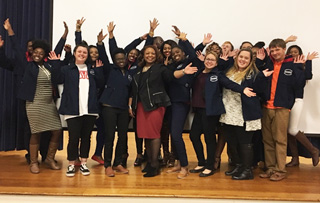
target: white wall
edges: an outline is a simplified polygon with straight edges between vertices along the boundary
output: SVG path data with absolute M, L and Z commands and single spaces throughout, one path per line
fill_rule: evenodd
M 213 40 L 221 44 L 227 40 L 232 42 L 237 49 L 243 41 L 250 41 L 255 44 L 258 41 L 265 41 L 267 45 L 274 38 L 285 38 L 292 34 L 299 36 L 296 44 L 302 47 L 304 53 L 315 51 L 320 52 L 319 47 L 318 37 L 320 37 L 320 25 L 319 27 L 320 14 L 319 10 L 320 6 L 320 0 L 272 0 L 264 1 L 242 0 L 227 0 L 221 1 L 209 0 L 187 1 L 163 0 L 156 1 L 148 0 L 68 0 L 54 0 L 54 7 L 53 44 L 56 44 L 63 33 L 64 28 L 62 22 L 66 21 L 70 30 L 67 42 L 74 47 L 74 35 L 76 20 L 85 16 L 86 20 L 82 28 L 82 37 L 90 44 L 95 44 L 98 32 L 102 29 L 107 33 L 107 26 L 109 21 L 114 21 L 116 25 L 114 33 L 119 47 L 124 47 L 134 39 L 148 32 L 149 28 L 149 21 L 155 17 L 159 20 L 160 24 L 154 34 L 159 35 L 165 39 L 171 39 L 175 37 L 171 30 L 171 25 L 177 25 L 181 31 L 186 32 L 188 39 L 196 44 L 201 43 L 204 33 L 210 32 L 213 36 Z M 305 91 L 305 98 L 304 109 L 299 128 L 308 133 L 320 133 L 320 108 L 318 107 L 320 103 L 320 58 L 313 62 L 313 70 L 314 77 L 307 85 Z

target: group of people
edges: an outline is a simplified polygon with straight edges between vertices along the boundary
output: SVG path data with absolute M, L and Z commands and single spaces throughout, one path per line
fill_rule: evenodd
M 154 33 L 159 24 L 155 18 L 150 23 L 150 29 L 148 33 L 134 40 L 123 49 L 118 47 L 114 35 L 115 24 L 111 21 L 108 26 L 108 34 L 104 35 L 102 30 L 98 33 L 96 45 L 89 45 L 82 40 L 81 28 L 86 19 L 82 18 L 76 22 L 76 46 L 71 54 L 71 45 L 65 45 L 69 27 L 64 22 L 65 32 L 54 51 L 50 51 L 50 45 L 43 40 L 32 40 L 32 49 L 25 54 L 18 45 L 15 34 L 8 19 L 3 24 L 15 53 L 14 59 L 8 58 L 4 52 L 4 42 L 0 36 L 0 66 L 20 75 L 18 98 L 26 101 L 26 111 L 31 131 L 29 148 L 31 173 L 40 173 L 38 155 L 41 133 L 48 131 L 52 133 L 45 162 L 55 171 L 61 168 L 54 158 L 57 150 L 62 129 L 59 114 L 67 121 L 69 135 L 67 158 L 69 162 L 66 173 L 68 177 L 74 176 L 78 164 L 83 175 L 89 175 L 90 171 L 87 165 L 89 155 L 91 134 L 96 123 L 97 129 L 97 145 L 92 159 L 104 165 L 107 177 L 114 177 L 116 172 L 128 174 L 127 163 L 128 151 L 127 136 L 129 120 L 133 119 L 136 141 L 137 156 L 134 165 L 139 167 L 145 159 L 146 164 L 142 171 L 145 177 L 152 177 L 159 174 L 161 165 L 170 167 L 166 173 L 177 173 L 177 178 L 181 179 L 187 177 L 189 173 L 199 173 L 199 177 L 207 177 L 212 175 L 220 168 L 221 156 L 226 141 L 230 163 L 234 167 L 224 173 L 236 180 L 248 180 L 254 178 L 252 169 L 255 164 L 254 137 L 262 133 L 264 152 L 265 172 L 259 176 L 278 182 L 286 177 L 286 167 L 299 165 L 296 140 L 300 141 L 310 152 L 314 167 L 319 163 L 319 151 L 297 127 L 303 105 L 303 90 L 307 80 L 312 78 L 312 60 L 319 57 L 316 51 L 304 57 L 300 47 L 296 45 L 289 47 L 286 53 L 286 43 L 295 41 L 295 37 L 291 35 L 287 40 L 273 39 L 265 50 L 263 41 L 253 45 L 249 42 L 243 42 L 239 50 L 234 49 L 232 42 L 226 41 L 221 46 L 211 40 L 211 34 L 206 34 L 202 43 L 195 47 L 188 41 L 186 33 L 181 32 L 178 27 L 173 26 L 173 32 L 177 35 L 178 43 L 170 39 L 165 41 L 160 37 L 155 37 Z M 189 170 L 187 154 L 182 134 L 190 108 L 194 114 L 190 132 L 190 137 L 198 162 L 197 166 Z M 60 108 L 56 108 L 57 84 L 63 84 Z M 287 147 L 287 134 L 292 157 L 292 161 L 286 165 Z M 109 35 L 109 48 L 112 64 L 109 59 L 103 41 Z M 116 131 L 118 137 L 113 161 L 114 142 Z M 163 148 L 163 160 L 159 161 L 161 144 Z M 201 139 L 203 133 L 206 146 L 206 154 Z M 65 59 L 60 59 L 63 48 L 66 52 Z M 136 48 L 145 40 L 142 50 Z M 171 137 L 171 153 L 169 147 Z

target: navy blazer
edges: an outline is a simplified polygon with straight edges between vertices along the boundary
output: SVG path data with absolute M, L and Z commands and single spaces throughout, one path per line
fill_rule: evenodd
M 220 115 L 226 112 L 225 111 L 224 105 L 222 101 L 222 87 L 224 87 L 232 90 L 236 92 L 243 93 L 244 87 L 232 81 L 225 76 L 222 72 L 217 69 L 219 68 L 214 68 L 209 74 L 206 81 L 205 86 L 205 96 L 206 112 L 207 116 Z
M 61 64 L 59 60 L 54 60 L 56 61 L 52 61 L 53 68 L 52 73 L 52 81 L 56 84 L 64 84 L 64 87 L 61 100 L 61 104 L 59 109 L 59 113 L 63 115 L 79 115 L 79 74 L 78 67 L 74 63 L 61 67 Z M 97 87 L 101 87 L 103 84 L 103 74 L 102 67 L 97 68 L 93 68 L 89 65 L 87 65 L 88 71 L 89 82 L 88 113 L 94 113 L 98 114 L 99 113 L 97 97 Z
M 100 103 L 109 105 L 112 107 L 123 109 L 128 109 L 128 105 L 129 95 L 131 87 L 132 75 L 137 70 L 129 70 L 125 67 L 124 75 L 118 66 L 110 63 L 107 56 L 104 44 L 101 45 L 97 44 L 98 52 L 99 50 L 99 55 L 104 65 L 104 76 L 105 82 L 103 91 L 101 96 L 99 100 Z
M 294 103 L 296 91 L 300 88 L 303 88 L 305 84 L 305 74 L 303 71 L 303 64 L 293 62 L 293 58 L 290 56 L 286 56 L 284 60 L 280 69 L 276 90 L 274 101 L 274 106 L 279 107 L 288 108 L 286 109 L 291 109 Z M 266 89 L 264 92 L 263 99 L 265 102 L 270 99 L 271 90 L 272 76 L 267 78 L 267 84 Z M 268 68 L 270 70 L 274 70 L 274 61 L 270 58 L 267 62 L 263 68 L 264 69 Z

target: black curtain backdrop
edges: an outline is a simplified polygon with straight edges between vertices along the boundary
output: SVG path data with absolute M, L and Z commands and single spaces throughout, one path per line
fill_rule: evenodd
M 52 39 L 52 26 L 53 4 L 53 0 L 0 0 L 0 34 L 5 42 L 5 49 L 7 56 L 12 57 L 13 55 L 6 31 L 3 27 L 3 23 L 8 17 L 9 19 L 14 31 L 21 46 L 26 50 L 26 44 L 29 39 L 44 39 L 51 43 Z M 16 99 L 17 85 L 16 85 L 19 80 L 14 74 L 13 72 L 0 68 L 0 117 L 0 151 L 16 150 L 25 149 L 25 142 L 27 130 L 26 127 L 26 120 L 24 102 Z

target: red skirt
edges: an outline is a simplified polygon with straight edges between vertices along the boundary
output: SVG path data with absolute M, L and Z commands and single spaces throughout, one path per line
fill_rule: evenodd
M 151 139 L 160 138 L 160 133 L 162 126 L 163 119 L 165 112 L 165 107 L 160 107 L 150 112 L 144 111 L 143 106 L 141 102 L 138 102 L 137 107 L 136 117 L 137 121 L 137 133 L 139 138 L 144 138 Z

